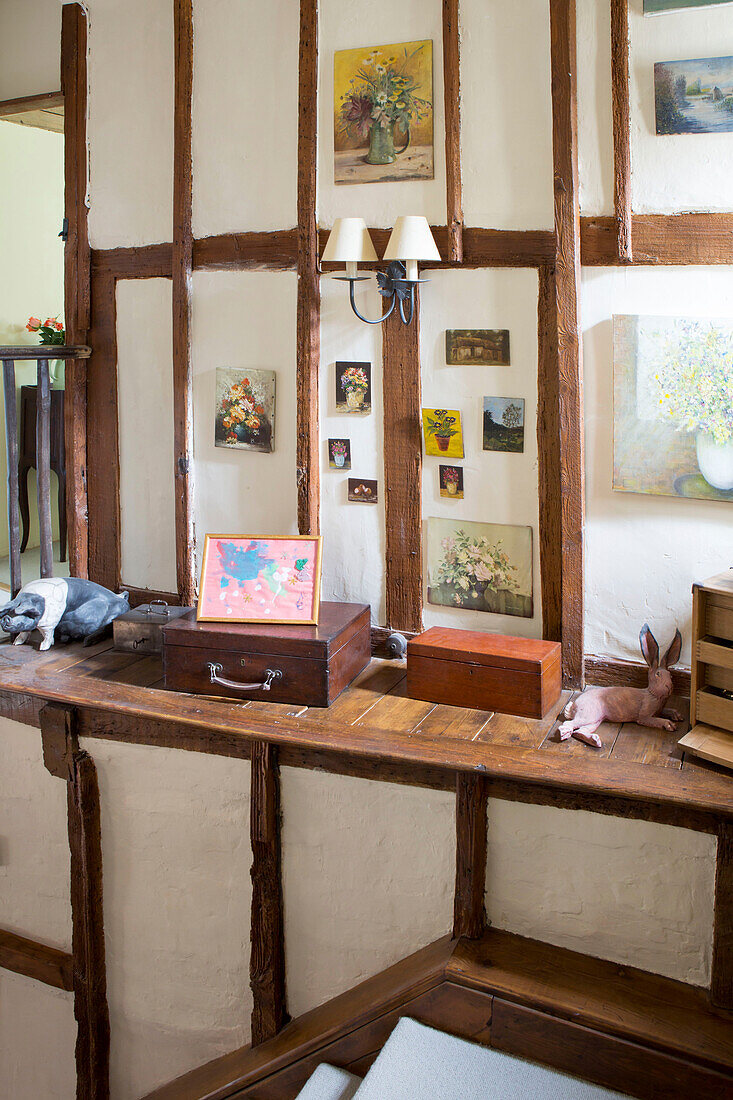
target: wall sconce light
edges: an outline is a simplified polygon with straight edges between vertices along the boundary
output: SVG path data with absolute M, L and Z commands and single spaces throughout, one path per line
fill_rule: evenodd
M 380 324 L 388 318 L 398 305 L 403 324 L 409 324 L 413 318 L 415 286 L 422 281 L 418 277 L 418 261 L 441 259 L 426 218 L 419 216 L 403 216 L 398 218 L 388 242 L 383 259 L 390 261 L 386 273 L 377 272 L 378 293 L 391 300 L 390 308 L 375 320 L 364 317 L 356 307 L 354 291 L 356 282 L 366 280 L 370 276 L 356 274 L 358 262 L 372 262 L 378 259 L 363 218 L 342 218 L 335 221 L 322 257 L 324 262 L 345 262 L 346 273 L 334 275 L 337 280 L 350 282 L 350 305 L 357 318 L 369 324 Z M 409 299 L 409 314 L 406 313 L 405 302 Z

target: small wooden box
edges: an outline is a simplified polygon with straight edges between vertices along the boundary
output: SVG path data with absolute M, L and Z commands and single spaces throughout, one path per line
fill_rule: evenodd
M 177 691 L 230 698 L 328 707 L 367 665 L 371 658 L 370 610 L 368 605 L 321 602 L 318 625 L 237 624 L 197 621 L 193 612 L 163 628 L 163 663 L 165 688 Z
M 559 643 L 478 632 L 433 627 L 407 643 L 407 692 L 410 697 L 468 708 L 501 712 L 534 718 L 542 718 L 558 700 L 561 692 L 561 647 Z
M 132 652 L 140 654 L 157 654 L 162 653 L 163 627 L 178 618 L 189 613 L 193 608 L 168 605 L 164 600 L 155 600 L 147 604 L 139 605 L 120 616 L 113 622 L 113 636 L 115 649 L 125 652 Z

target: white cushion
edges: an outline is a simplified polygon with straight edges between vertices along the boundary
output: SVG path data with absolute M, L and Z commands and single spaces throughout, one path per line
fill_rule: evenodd
M 296 1100 L 351 1100 L 361 1082 L 361 1078 L 355 1076 L 342 1069 L 324 1063 L 319 1065 L 297 1096 Z

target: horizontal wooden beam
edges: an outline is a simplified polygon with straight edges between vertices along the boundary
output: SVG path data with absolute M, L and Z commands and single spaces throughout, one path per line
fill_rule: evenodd
M 585 678 L 589 684 L 604 686 L 628 686 L 645 688 L 648 684 L 648 669 L 645 664 L 589 654 L 585 655 Z M 674 694 L 690 697 L 690 671 L 686 669 L 671 669 Z
M 462 227 L 463 257 L 461 261 L 450 261 L 450 234 L 447 226 L 431 226 L 432 230 L 442 260 L 426 262 L 420 266 L 425 269 L 443 268 L 520 267 L 535 267 L 554 262 L 554 235 L 551 231 L 539 230 L 518 231 Z M 369 232 L 378 254 L 383 255 L 392 230 L 371 228 Z M 322 255 L 330 231 L 322 229 L 319 234 L 319 248 Z M 341 264 L 327 264 L 322 266 L 325 272 L 335 271 Z M 366 269 L 383 267 L 382 260 L 371 264 L 361 265 Z
M 298 254 L 298 229 L 289 229 L 269 232 L 254 232 L 232 233 L 202 238 L 194 241 L 193 256 L 194 270 L 296 270 Z
M 631 246 L 633 254 L 633 265 L 733 265 L 733 213 L 684 213 L 680 214 L 654 214 L 634 215 L 631 220 Z M 583 266 L 612 266 L 622 263 L 628 267 L 627 261 L 619 259 L 617 224 L 613 217 L 581 218 L 581 262 Z
M 60 90 L 0 101 L 0 117 L 9 116 L 35 110 L 43 110 L 64 105 L 64 93 Z
M 92 270 L 95 275 L 109 275 L 117 279 L 151 278 L 160 277 L 170 278 L 172 274 L 172 243 L 162 243 L 148 245 L 92 250 Z
M 18 935 L 8 930 L 0 929 L 0 967 L 39 981 L 47 985 L 67 991 L 73 990 L 73 959 L 71 954 L 48 946 L 44 944 Z

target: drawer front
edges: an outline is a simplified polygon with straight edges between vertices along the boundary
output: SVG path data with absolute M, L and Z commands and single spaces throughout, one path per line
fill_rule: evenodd
M 705 619 L 705 633 L 710 636 L 723 639 L 729 641 L 733 641 L 733 607 L 723 606 L 716 602 L 708 595 Z
M 229 650 L 205 650 L 189 646 L 168 646 L 163 650 L 165 687 L 171 690 L 233 699 L 293 703 L 310 706 L 326 706 L 328 701 L 328 671 L 325 663 L 314 659 L 262 654 L 249 654 L 242 656 Z M 269 672 L 279 673 L 271 682 L 270 689 L 232 686 L 266 682 Z M 226 685 L 216 681 L 230 681 Z
M 704 724 L 733 731 L 733 699 L 729 699 L 702 688 L 697 692 L 696 703 L 696 721 Z

